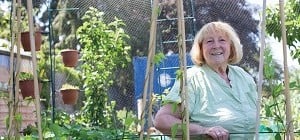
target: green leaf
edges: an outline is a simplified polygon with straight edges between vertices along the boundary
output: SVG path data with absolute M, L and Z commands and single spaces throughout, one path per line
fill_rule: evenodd
M 280 133 L 276 133 L 275 138 L 275 140 L 281 140 L 281 138 Z
M 289 87 L 292 89 L 296 88 L 298 86 L 296 81 L 293 81 L 289 83 Z
M 178 131 L 179 124 L 174 124 L 171 128 L 171 136 L 173 140 L 176 136 Z
M 267 105 L 264 106 L 266 107 L 264 107 L 266 112 L 265 116 L 266 114 L 266 117 L 271 117 L 272 116 L 271 107 Z
M 179 70 L 177 70 L 176 73 L 176 79 L 179 80 L 183 75 L 183 71 Z
M 162 61 L 165 57 L 165 55 L 164 54 L 160 52 L 161 53 L 156 54 L 154 57 L 154 62 L 157 66 L 161 61 L 162 63 Z
M 172 112 L 175 113 L 176 112 L 178 107 L 178 103 L 174 102 L 173 101 L 171 105 L 172 107 Z

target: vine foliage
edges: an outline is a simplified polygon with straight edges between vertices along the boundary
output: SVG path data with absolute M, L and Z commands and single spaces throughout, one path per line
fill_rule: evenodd
M 82 18 L 84 24 L 78 28 L 77 32 L 81 46 L 82 51 L 82 56 L 81 58 L 83 63 L 81 67 L 82 69 L 83 78 L 86 100 L 85 104 L 82 111 L 85 116 L 86 120 L 90 123 L 95 126 L 109 127 L 112 123 L 113 117 L 112 107 L 108 101 L 107 103 L 107 98 L 109 87 L 115 82 L 111 79 L 116 79 L 114 72 L 116 69 L 125 67 L 131 60 L 129 56 L 130 46 L 124 41 L 130 37 L 125 33 L 123 29 L 124 23 L 120 20 L 116 18 L 113 22 L 107 24 L 103 22 L 103 17 L 104 13 L 99 11 L 94 8 L 90 8 L 85 14 Z
M 300 51 L 299 47 L 300 37 L 300 2 L 297 0 L 288 0 L 285 7 L 285 12 L 287 35 L 287 44 L 291 50 L 292 55 L 293 59 L 296 59 L 300 64 Z M 271 20 L 267 20 L 266 26 L 267 32 L 278 40 L 281 41 L 282 36 L 281 31 L 281 27 L 279 9 L 278 7 L 272 8 L 272 7 L 267 9 L 267 15 L 266 19 L 270 19 Z

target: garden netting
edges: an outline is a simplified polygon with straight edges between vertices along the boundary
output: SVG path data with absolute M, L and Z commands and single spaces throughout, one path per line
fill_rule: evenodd
M 82 25 L 82 17 L 91 6 L 104 13 L 104 21 L 107 23 L 113 22 L 116 18 L 121 20 L 125 23 L 124 30 L 130 37 L 126 41 L 131 47 L 130 55 L 133 61 L 127 67 L 114 70 L 115 79 L 110 79 L 115 82 L 109 89 L 107 94 L 109 101 L 116 101 L 116 110 L 127 108 L 137 114 L 137 101 L 142 98 L 144 84 L 144 79 L 147 62 L 148 49 L 150 34 L 150 25 L 153 0 L 48 0 L 34 0 L 34 6 L 37 11 L 34 17 L 36 22 L 43 30 L 47 39 L 43 42 L 54 49 L 66 45 L 70 45 L 76 48 L 80 49 L 81 45 L 74 34 L 78 27 Z M 242 42 L 244 55 L 242 60 L 238 65 L 243 68 L 252 75 L 257 83 L 258 75 L 261 26 L 262 2 L 256 3 L 245 0 L 184 0 L 184 6 L 185 34 L 187 53 L 190 51 L 195 34 L 206 23 L 219 20 L 227 22 L 235 28 Z M 156 53 L 162 53 L 167 57 L 154 68 L 153 91 L 157 94 L 162 94 L 167 89 L 171 87 L 174 82 L 176 74 L 175 73 L 179 66 L 178 59 L 177 37 L 178 33 L 177 24 L 177 17 L 176 0 L 159 0 L 160 9 L 158 13 L 156 37 Z M 268 36 L 273 35 L 276 39 L 267 38 L 267 46 L 274 46 L 273 42 L 280 37 L 279 8 L 278 4 L 268 5 L 267 28 Z M 67 78 L 55 72 L 55 66 L 49 71 L 54 72 L 55 81 L 55 95 L 59 96 L 59 89 L 61 85 Z M 299 23 L 290 22 L 287 30 L 289 35 L 299 39 Z M 299 15 L 300 7 L 299 0 L 291 0 L 286 4 L 291 4 L 289 13 L 295 13 L 292 15 Z M 296 51 L 300 44 L 295 44 L 291 36 L 288 43 L 292 52 L 292 56 L 295 60 L 299 59 L 299 51 Z M 276 74 L 275 76 L 278 80 L 283 77 L 282 58 L 274 65 Z M 66 107 L 55 101 L 55 107 L 66 109 L 73 112 L 77 110 L 84 104 L 81 102 L 74 107 Z M 271 90 L 266 84 L 264 97 L 271 97 Z M 287 14 L 287 20 L 291 20 L 299 17 Z M 188 66 L 192 65 L 189 56 L 187 56 Z M 85 98 L 83 94 L 85 89 L 81 89 L 81 98 Z M 80 65 L 85 62 L 80 62 L 76 69 L 80 71 Z M 56 96 L 55 100 L 59 100 Z M 300 124 L 297 120 L 296 124 Z

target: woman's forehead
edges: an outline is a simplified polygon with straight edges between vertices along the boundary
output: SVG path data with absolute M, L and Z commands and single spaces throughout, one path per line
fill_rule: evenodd
M 220 30 L 207 30 L 204 34 L 203 36 L 204 38 L 208 38 L 216 36 L 223 37 L 228 37 L 228 36 L 224 31 Z

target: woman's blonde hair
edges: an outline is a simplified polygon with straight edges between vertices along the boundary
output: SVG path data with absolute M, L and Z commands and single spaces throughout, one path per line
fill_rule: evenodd
M 228 37 L 231 41 L 230 50 L 230 54 L 228 62 L 230 64 L 235 64 L 239 62 L 242 58 L 243 54 L 242 47 L 239 37 L 233 27 L 231 26 L 227 23 L 219 21 L 215 22 L 211 22 L 204 25 L 196 35 L 194 41 L 192 48 L 190 52 L 191 58 L 194 64 L 200 66 L 206 63 L 202 52 L 202 44 L 205 37 L 213 32 L 223 33 L 228 36 Z

